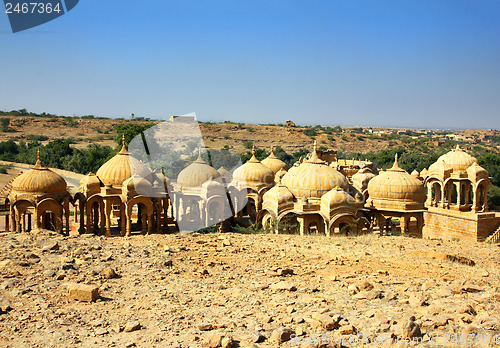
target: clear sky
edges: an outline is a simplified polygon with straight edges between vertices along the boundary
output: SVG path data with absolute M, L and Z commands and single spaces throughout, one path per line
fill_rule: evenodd
M 282 123 L 289 118 L 298 124 L 384 126 L 454 128 L 500 128 L 500 0 L 198 0 L 154 1 L 82 0 L 72 11 L 46 24 L 18 33 L 12 34 L 4 7 L 0 4 L 0 110 L 25 108 L 35 112 L 49 112 L 64 115 L 86 115 L 126 117 L 131 113 L 141 117 L 163 118 L 195 111 L 201 121 L 230 121 L 256 123 Z

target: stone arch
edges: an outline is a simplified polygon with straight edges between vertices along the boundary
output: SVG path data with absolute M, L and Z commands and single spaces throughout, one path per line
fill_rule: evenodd
M 474 198 L 473 209 L 476 211 L 480 211 L 487 212 L 489 208 L 488 205 L 487 200 L 487 196 L 488 188 L 490 183 L 489 180 L 485 179 L 481 179 L 476 183 L 474 193 Z
M 36 211 L 36 221 L 37 225 L 45 229 L 52 230 L 57 232 L 62 233 L 63 221 L 63 208 L 57 201 L 52 198 L 46 198 L 41 201 L 37 204 Z
M 85 218 L 86 204 L 85 206 L 86 200 L 86 199 L 85 195 L 81 192 L 77 192 L 73 197 L 71 201 L 72 204 L 74 208 L 74 222 L 75 224 L 79 224 L 78 233 L 81 234 L 85 233 L 85 223 L 84 225 Z
M 359 222 L 356 216 L 350 213 L 344 212 L 333 217 L 330 222 L 327 234 L 328 236 L 335 235 L 349 235 L 358 233 L 358 226 Z
M 279 215 L 277 219 L 278 221 L 278 228 L 276 229 L 276 233 L 290 234 L 294 234 L 300 232 L 300 228 L 299 215 L 294 211 L 285 211 Z
M 10 210 L 12 229 L 18 232 L 24 232 L 29 229 L 31 229 L 31 218 L 32 216 L 36 217 L 36 205 L 31 199 L 21 199 L 14 202 L 11 206 Z M 38 228 L 38 225 L 35 223 L 35 227 Z M 35 222 L 37 221 L 35 217 Z M 27 218 L 27 223 L 25 222 Z
M 275 225 L 277 224 L 277 219 L 276 215 L 272 210 L 264 209 L 259 212 L 259 220 L 262 227 L 265 231 L 273 232 L 278 233 L 278 230 Z
M 210 226 L 223 221 L 227 212 L 226 199 L 218 194 L 217 196 L 213 196 L 209 198 L 206 202 L 204 212 L 203 212 L 205 216 L 204 220 L 206 226 Z
M 105 228 L 105 207 L 103 197 L 99 195 L 94 195 L 87 199 L 85 203 L 86 221 L 86 233 L 102 233 Z
M 141 224 L 141 234 L 150 234 L 152 227 L 153 204 L 150 198 L 145 196 L 136 196 L 130 200 L 126 204 L 126 234 L 128 237 L 131 233 L 132 227 L 132 210 L 135 205 L 138 205 L 138 223 Z M 144 222 L 144 218 L 146 219 Z
M 312 214 L 303 214 L 299 216 L 300 229 L 301 235 L 310 234 L 327 234 L 327 226 L 329 219 L 320 212 L 316 212 Z
M 125 205 L 122 196 L 117 195 L 103 196 L 103 200 L 105 212 L 105 232 L 108 237 L 112 235 L 111 231 L 113 226 L 112 222 L 116 219 L 118 223 L 116 225 L 118 228 L 120 235 L 125 235 L 126 231 L 126 222 Z M 116 230 L 116 226 L 112 229 Z

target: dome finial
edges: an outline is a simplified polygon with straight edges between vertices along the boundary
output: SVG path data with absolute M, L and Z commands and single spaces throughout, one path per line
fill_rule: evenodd
M 309 159 L 305 160 L 305 162 L 311 163 L 322 164 L 326 162 L 322 160 L 321 160 L 318 155 L 317 152 L 317 142 L 316 140 L 314 141 L 313 150 Z
M 457 144 L 455 150 L 457 150 L 457 151 L 462 149 L 460 148 L 459 144 Z
M 252 156 L 248 161 L 248 162 L 253 163 L 261 162 L 256 158 L 255 154 L 256 150 L 255 152 L 255 146 L 252 146 Z
M 202 157 L 202 153 L 201 146 L 199 146 L 198 149 L 198 156 L 195 162 L 200 163 L 205 163 L 205 162 Z
M 34 168 L 42 168 L 43 166 L 43 165 L 40 158 L 40 149 L 37 149 L 37 160 L 35 164 Z
M 397 153 L 395 155 L 395 160 L 393 165 L 392 168 L 388 169 L 391 171 L 405 171 L 401 168 L 400 167 L 398 162 L 399 158 L 399 157 Z
M 125 136 L 123 132 L 122 137 L 122 148 L 119 153 L 124 154 L 128 153 L 126 145 Z

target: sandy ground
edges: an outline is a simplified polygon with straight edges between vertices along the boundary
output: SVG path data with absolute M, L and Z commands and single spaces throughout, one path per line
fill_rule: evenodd
M 364 346 L 365 341 L 348 342 L 359 335 L 389 340 L 415 334 L 415 324 L 423 343 L 419 346 L 485 346 L 500 333 L 500 254 L 498 245 L 474 243 L 468 244 L 396 237 L 378 237 L 371 235 L 355 237 L 338 237 L 228 233 L 220 234 L 160 235 L 107 238 L 97 236 L 63 237 L 42 230 L 35 234 L 0 234 L 0 305 L 4 312 L 0 316 L 0 347 L 50 347 L 54 346 L 101 347 L 206 347 L 248 347 L 324 347 L 328 345 L 297 345 L 325 335 L 330 342 L 344 338 L 347 347 Z M 95 284 L 101 297 L 94 302 L 79 302 L 68 298 L 68 284 Z M 463 263 L 450 261 L 445 255 L 460 256 Z M 464 344 L 451 341 L 454 337 L 465 339 Z M 110 277 L 110 268 L 118 275 Z M 375 343 L 369 346 L 389 346 Z

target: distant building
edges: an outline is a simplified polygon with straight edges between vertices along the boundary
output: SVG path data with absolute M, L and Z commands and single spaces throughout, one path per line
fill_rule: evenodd
M 195 117 L 193 116 L 170 116 L 170 121 L 173 122 L 192 122 L 196 121 Z

